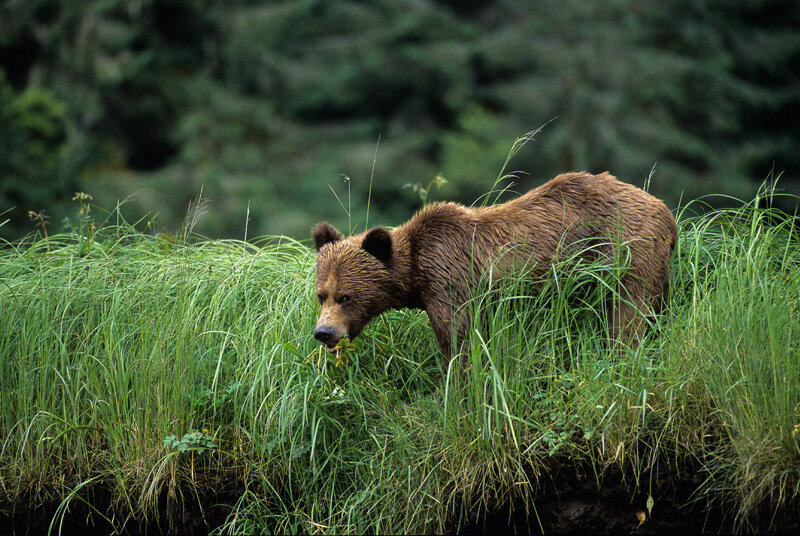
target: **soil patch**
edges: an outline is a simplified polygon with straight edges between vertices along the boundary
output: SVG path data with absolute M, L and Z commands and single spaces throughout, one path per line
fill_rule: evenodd
M 533 505 L 527 506 L 520 501 L 502 505 L 488 515 L 481 516 L 477 522 L 463 527 L 460 533 L 470 535 L 499 533 L 512 534 L 633 534 L 638 535 L 661 534 L 729 534 L 733 533 L 786 534 L 800 534 L 800 519 L 788 515 L 774 516 L 769 512 L 763 512 L 746 523 L 737 525 L 734 510 L 715 505 L 710 505 L 704 500 L 696 500 L 693 495 L 705 477 L 697 473 L 679 478 L 663 474 L 656 478 L 641 478 L 642 483 L 652 482 L 652 490 L 633 494 L 631 480 L 626 482 L 621 473 L 612 472 L 603 476 L 599 482 L 590 474 L 574 469 L 555 469 L 540 480 L 541 489 Z M 648 497 L 652 497 L 651 508 L 648 512 Z

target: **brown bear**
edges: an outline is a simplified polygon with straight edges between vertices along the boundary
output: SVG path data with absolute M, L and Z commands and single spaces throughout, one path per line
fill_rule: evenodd
M 313 336 L 332 350 L 344 336 L 354 339 L 372 318 L 391 308 L 421 308 L 426 311 L 439 344 L 445 354 L 449 355 L 454 334 L 458 352 L 470 329 L 469 315 L 463 311 L 477 280 L 491 271 L 498 276 L 525 267 L 533 280 L 543 277 L 561 253 L 584 251 L 583 244 L 593 240 L 599 246 L 584 250 L 603 254 L 613 263 L 612 243 L 624 244 L 629 266 L 620 280 L 621 288 L 609 318 L 611 334 L 635 346 L 643 324 L 641 312 L 658 311 L 668 297 L 669 265 L 678 230 L 672 214 L 659 199 L 606 173 L 595 175 L 584 173 L 565 173 L 516 199 L 493 206 L 470 208 L 454 203 L 434 203 L 423 208 L 406 223 L 390 231 L 380 226 L 346 239 L 328 222 L 319 223 L 312 232 L 317 252 L 316 294 L 322 309 Z

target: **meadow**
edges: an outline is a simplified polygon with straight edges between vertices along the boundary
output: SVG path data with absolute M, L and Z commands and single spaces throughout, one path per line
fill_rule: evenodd
M 606 340 L 603 303 L 619 273 L 604 266 L 566 260 L 535 293 L 516 280 L 475 294 L 474 327 L 466 357 L 448 358 L 439 351 L 424 312 L 395 310 L 376 319 L 357 340 L 337 353 L 326 352 L 311 337 L 318 312 L 313 290 L 314 254 L 310 245 L 280 236 L 244 241 L 202 239 L 192 233 L 196 211 L 176 235 L 153 234 L 146 221 L 127 223 L 118 210 L 105 213 L 83 201 L 72 232 L 48 235 L 42 224 L 34 234 L 0 249 L 0 510 L 6 519 L 47 512 L 42 525 L 53 534 L 74 520 L 119 531 L 189 531 L 185 513 L 191 511 L 199 530 L 223 534 L 282 533 L 454 533 L 503 504 L 523 505 L 535 529 L 545 483 L 556 469 L 568 468 L 602 487 L 605 474 L 621 474 L 628 494 L 647 496 L 643 529 L 660 515 L 664 475 L 696 478 L 691 500 L 699 508 L 725 512 L 738 529 L 778 519 L 800 520 L 800 240 L 796 218 L 769 207 L 776 193 L 771 182 L 742 207 L 705 211 L 701 200 L 678 209 L 679 238 L 674 255 L 671 306 L 654 320 L 635 350 Z

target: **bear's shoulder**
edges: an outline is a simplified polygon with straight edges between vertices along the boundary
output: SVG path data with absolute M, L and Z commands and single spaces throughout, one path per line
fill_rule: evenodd
M 416 213 L 404 226 L 408 231 L 424 230 L 429 231 L 436 229 L 459 228 L 472 219 L 472 210 L 460 204 L 451 202 L 436 202 L 425 206 Z

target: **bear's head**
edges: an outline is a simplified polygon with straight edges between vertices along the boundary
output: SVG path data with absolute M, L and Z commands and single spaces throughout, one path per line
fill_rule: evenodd
M 347 239 L 326 221 L 314 227 L 313 237 L 317 252 L 316 267 L 316 292 L 321 308 L 319 318 L 313 336 L 332 350 L 343 337 L 347 336 L 352 340 L 358 335 L 371 319 L 392 306 L 395 290 L 391 269 L 393 252 L 391 234 L 385 228 L 379 227 Z

